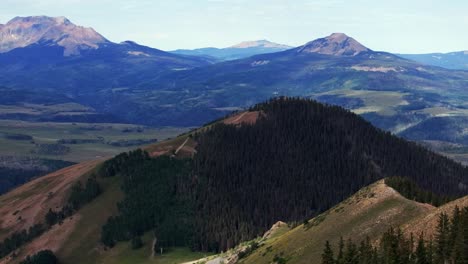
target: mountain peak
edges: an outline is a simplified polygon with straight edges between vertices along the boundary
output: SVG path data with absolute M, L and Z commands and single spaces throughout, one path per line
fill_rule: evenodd
M 11 20 L 5 25 L 0 25 L 0 54 L 11 50 L 43 42 L 51 42 L 56 45 L 63 47 L 65 56 L 76 55 L 80 54 L 80 50 L 85 49 L 97 49 L 101 43 L 109 42 L 105 38 L 91 28 L 87 28 L 75 25 L 70 20 L 65 17 L 29 16 L 31 17 L 16 17 Z
M 272 48 L 285 49 L 292 48 L 289 46 L 285 45 L 276 43 L 263 39 L 264 40 L 246 41 L 245 41 L 229 47 L 230 48 Z
M 334 33 L 329 36 L 312 41 L 308 43 L 303 46 L 299 47 L 298 52 L 301 53 L 316 53 L 328 55 L 341 56 L 355 56 L 363 52 L 372 51 L 354 39 L 350 37 L 343 33 Z
M 20 23 L 36 23 L 34 24 L 41 23 L 47 23 L 66 24 L 71 24 L 70 20 L 63 16 L 58 17 L 38 16 L 33 16 L 23 17 L 17 16 L 9 21 L 6 25 L 10 25 Z

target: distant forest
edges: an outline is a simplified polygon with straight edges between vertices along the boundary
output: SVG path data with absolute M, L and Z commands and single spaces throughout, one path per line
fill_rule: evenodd
M 277 98 L 256 106 L 250 110 L 263 112 L 255 124 L 237 126 L 218 123 L 203 132 L 192 136 L 198 143 L 194 159 L 183 160 L 167 157 L 152 159 L 143 151 L 122 154 L 102 165 L 99 175 L 109 177 L 123 177 L 124 200 L 118 205 L 119 214 L 109 219 L 102 229 L 102 243 L 112 247 L 118 240 L 137 240 L 145 232 L 153 230 L 161 246 L 186 245 L 196 250 L 213 251 L 222 251 L 260 235 L 271 227 L 276 221 L 299 222 L 313 217 L 337 204 L 363 187 L 385 177 L 397 176 L 409 179 L 421 189 L 433 193 L 435 197 L 459 197 L 467 194 L 467 168 L 449 159 L 433 153 L 422 147 L 394 136 L 376 128 L 358 116 L 339 107 L 324 105 L 311 100 L 291 98 Z

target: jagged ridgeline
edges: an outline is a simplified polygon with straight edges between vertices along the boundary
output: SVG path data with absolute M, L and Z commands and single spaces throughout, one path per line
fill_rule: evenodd
M 153 229 L 159 243 L 166 246 L 187 245 L 197 250 L 220 251 L 260 235 L 278 220 L 293 222 L 308 219 L 332 207 L 363 187 L 384 177 L 395 176 L 408 178 L 422 189 L 442 196 L 459 197 L 468 193 L 466 188 L 468 168 L 429 151 L 424 148 L 377 129 L 360 117 L 339 107 L 324 105 L 310 100 L 291 98 L 278 98 L 253 107 L 250 111 L 257 112 L 258 119 L 252 124 L 228 125 L 220 122 L 191 136 L 197 142 L 196 153 L 193 158 L 182 160 L 168 157 L 150 158 L 146 153 L 139 151 L 120 155 L 104 164 L 100 171 L 102 175 L 123 177 L 124 200 L 119 204 L 119 214 L 111 218 L 103 228 L 102 241 L 109 246 L 120 240 L 129 240 Z

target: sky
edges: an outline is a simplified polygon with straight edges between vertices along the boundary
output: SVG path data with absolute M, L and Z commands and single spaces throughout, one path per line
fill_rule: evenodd
M 292 0 L 286 1 L 274 0 L 103 0 L 0 0 L 0 24 L 4 24 L 16 16 L 44 15 L 49 16 L 65 16 L 75 24 L 93 28 L 110 40 L 116 42 L 131 40 L 141 44 L 165 50 L 172 50 L 182 48 L 225 47 L 249 40 L 266 39 L 278 43 L 298 46 L 315 39 L 337 32 L 345 33 L 371 49 L 396 53 L 423 53 L 468 50 L 468 0 L 462 0 L 319 0 Z

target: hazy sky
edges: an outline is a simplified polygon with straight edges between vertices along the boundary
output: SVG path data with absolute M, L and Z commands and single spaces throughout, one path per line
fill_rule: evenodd
M 316 0 L 292 0 L 286 1 L 272 0 L 112 0 L 0 0 L 0 23 L 4 23 L 16 16 L 44 15 L 53 16 L 67 16 L 73 23 L 93 28 L 112 41 L 134 40 L 139 43 L 161 49 L 193 48 L 210 46 L 225 47 L 246 40 L 266 39 L 276 42 L 296 46 L 334 32 L 343 32 L 353 37 L 371 49 L 402 53 L 446 52 L 451 51 L 468 50 L 468 0 L 462 0 Z

